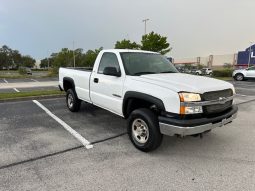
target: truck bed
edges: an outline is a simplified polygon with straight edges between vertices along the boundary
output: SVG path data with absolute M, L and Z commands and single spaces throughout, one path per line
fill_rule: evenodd
M 83 71 L 90 71 L 90 73 L 93 69 L 93 67 L 74 67 L 76 68 L 72 67 L 68 67 L 65 69 L 69 69 Z
M 90 77 L 92 72 L 92 68 L 60 68 L 59 73 L 59 84 L 63 90 L 64 88 L 64 83 L 63 85 L 64 78 L 68 78 L 72 80 L 75 85 L 75 90 L 79 99 L 86 101 L 90 103 L 91 102 L 89 90 L 90 88 Z

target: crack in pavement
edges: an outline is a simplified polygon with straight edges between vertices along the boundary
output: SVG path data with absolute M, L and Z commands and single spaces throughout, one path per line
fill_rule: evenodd
M 253 99 L 251 100 L 246 101 L 239 103 L 235 104 L 238 105 L 239 105 L 252 102 L 255 101 L 255 99 Z
M 37 157 L 21 161 L 17 162 L 16 162 L 2 166 L 0 166 L 0 170 L 6 169 L 14 166 L 25 164 L 31 162 L 32 162 L 46 158 L 57 155 L 65 153 L 71 151 L 76 150 L 82 148 L 84 148 L 84 145 L 79 145 L 81 146 L 78 146 L 71 148 L 56 152 L 52 153 Z M 111 137 L 96 141 L 95 141 L 90 144 L 95 144 L 100 143 L 120 137 L 127 134 L 126 132 L 124 133 L 122 133 Z

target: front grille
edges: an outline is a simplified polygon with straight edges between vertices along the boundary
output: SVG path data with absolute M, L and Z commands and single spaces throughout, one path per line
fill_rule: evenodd
M 224 97 L 227 98 L 232 96 L 233 95 L 233 91 L 231 89 L 227 89 L 225 90 L 215 91 L 211 92 L 207 92 L 202 95 L 202 100 L 205 101 L 219 100 L 220 97 Z M 206 106 L 203 107 L 203 110 L 205 114 L 209 114 L 222 112 L 226 110 L 232 106 L 232 101 L 233 100 L 229 101 L 224 104 L 218 104 Z

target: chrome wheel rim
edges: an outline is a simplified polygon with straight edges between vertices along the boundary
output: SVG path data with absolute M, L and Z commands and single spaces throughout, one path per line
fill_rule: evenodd
M 243 78 L 243 76 L 241 75 L 237 75 L 237 80 L 241 81 Z
M 69 106 L 67 107 L 72 108 L 74 103 L 73 98 L 73 97 L 70 93 L 68 96 L 68 101 L 67 99 L 68 105 Z
M 136 141 L 141 144 L 145 144 L 148 140 L 149 136 L 149 130 L 147 124 L 141 119 L 135 119 L 132 124 L 132 134 L 135 140 Z

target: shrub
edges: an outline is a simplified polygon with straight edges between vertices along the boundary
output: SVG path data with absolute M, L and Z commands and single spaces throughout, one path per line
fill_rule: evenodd
M 213 70 L 213 76 L 216 77 L 232 77 L 233 70 L 231 69 L 224 69 L 222 70 Z
M 27 74 L 26 68 L 20 67 L 18 70 L 18 71 L 20 75 L 24 75 Z
M 59 69 L 55 67 L 54 68 L 50 68 L 48 72 L 48 76 L 47 74 L 48 77 L 53 77 L 58 75 L 58 71 Z

